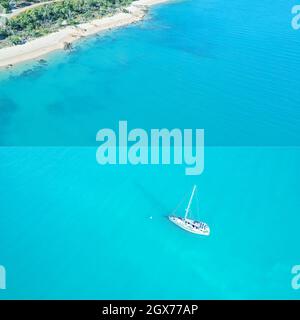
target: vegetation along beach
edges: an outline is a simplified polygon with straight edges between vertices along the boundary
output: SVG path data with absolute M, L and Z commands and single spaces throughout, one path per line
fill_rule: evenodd
M 22 2 L 19 0 L 12 6 L 8 0 L 0 0 L 0 67 L 8 67 L 18 63 L 37 58 L 56 50 L 69 48 L 73 42 L 83 37 L 88 36 L 103 31 L 137 22 L 144 18 L 148 7 L 152 5 L 167 1 L 168 0 L 140 0 L 136 1 L 128 0 L 62 0 L 42 1 L 36 0 L 28 2 Z

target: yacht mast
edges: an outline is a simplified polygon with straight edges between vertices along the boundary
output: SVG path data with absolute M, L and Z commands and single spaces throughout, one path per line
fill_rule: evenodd
M 188 214 L 190 210 L 190 205 L 191 207 L 192 200 L 194 196 L 195 190 L 196 192 L 196 187 L 198 186 L 194 185 L 190 199 L 187 207 L 185 211 L 185 215 L 184 219 L 186 219 Z

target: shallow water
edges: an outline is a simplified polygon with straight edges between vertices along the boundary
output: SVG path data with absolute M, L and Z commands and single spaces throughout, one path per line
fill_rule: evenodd
M 48 57 L 47 65 L 36 63 L 2 73 L 0 83 L 0 241 L 0 264 L 7 269 L 7 290 L 0 291 L 0 298 L 249 298 L 299 298 L 299 292 L 291 288 L 291 267 L 299 263 L 299 223 L 300 101 L 300 60 L 299 53 L 300 33 L 290 27 L 292 0 L 279 3 L 243 0 L 233 4 L 224 0 L 190 0 L 154 7 L 147 21 L 82 41 L 72 53 L 56 53 Z M 197 177 L 185 176 L 183 166 L 99 166 L 95 160 L 96 132 L 102 128 L 116 128 L 119 120 L 127 120 L 130 128 L 205 128 L 205 171 Z M 195 182 L 199 187 L 200 219 L 209 223 L 212 233 L 210 238 L 201 238 L 184 232 L 169 223 L 165 216 L 175 208 Z

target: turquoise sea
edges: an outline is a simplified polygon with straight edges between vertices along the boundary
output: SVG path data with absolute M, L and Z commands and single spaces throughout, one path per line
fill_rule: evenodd
M 291 28 L 291 9 L 296 1 L 270 1 L 183 0 L 157 6 L 151 9 L 147 21 L 86 39 L 78 44 L 72 52 L 58 52 L 45 57 L 46 61 L 34 62 L 0 72 L 0 263 L 6 270 L 6 290 L 0 290 L 0 299 L 198 299 L 300 299 L 300 291 L 292 289 L 292 266 L 299 264 L 300 160 L 300 32 Z M 117 128 L 119 120 L 127 120 L 130 128 L 205 128 L 205 169 L 201 176 L 185 176 L 183 165 L 101 166 L 96 162 L 96 132 L 102 128 Z M 195 183 L 199 186 L 200 219 L 209 222 L 212 236 L 206 238 L 186 233 L 168 222 L 165 216 L 173 210 Z

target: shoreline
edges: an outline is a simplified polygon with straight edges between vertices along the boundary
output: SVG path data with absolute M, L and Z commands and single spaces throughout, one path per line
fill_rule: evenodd
M 127 12 L 119 12 L 111 16 L 108 16 L 75 26 L 68 26 L 55 32 L 39 38 L 28 41 L 25 44 L 8 47 L 0 49 L 0 69 L 4 68 L 13 67 L 14 65 L 39 58 L 49 53 L 59 50 L 64 50 L 66 44 L 71 44 L 82 38 L 108 30 L 132 24 L 137 22 L 143 20 L 147 13 L 147 9 L 151 6 L 170 1 L 168 0 L 137 0 L 129 6 L 125 8 Z

